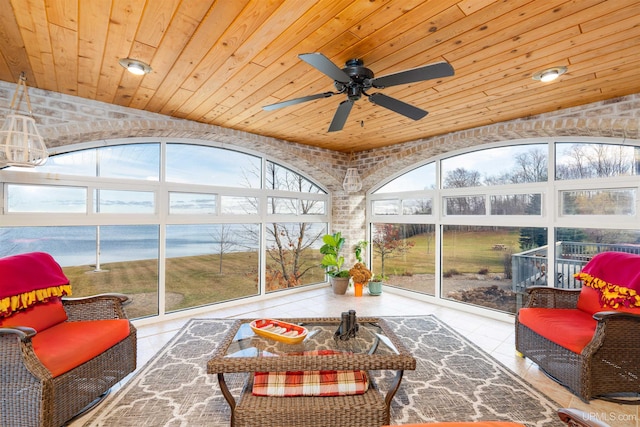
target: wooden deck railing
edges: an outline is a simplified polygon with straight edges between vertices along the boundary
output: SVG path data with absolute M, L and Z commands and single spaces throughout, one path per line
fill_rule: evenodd
M 579 272 L 584 265 L 597 253 L 609 251 L 616 251 L 640 254 L 640 245 L 624 244 L 611 244 L 576 242 L 556 242 L 555 279 L 552 286 L 560 288 L 572 289 L 581 287 L 581 283 L 574 278 L 574 274 Z M 549 285 L 548 276 L 548 245 L 512 255 L 512 282 L 514 292 L 523 293 L 527 287 L 537 285 Z

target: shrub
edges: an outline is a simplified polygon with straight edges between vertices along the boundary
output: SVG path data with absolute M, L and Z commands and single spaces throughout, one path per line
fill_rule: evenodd
M 455 275 L 459 275 L 461 273 L 455 269 L 453 268 L 448 270 L 443 273 L 443 277 L 448 278 L 449 278 Z

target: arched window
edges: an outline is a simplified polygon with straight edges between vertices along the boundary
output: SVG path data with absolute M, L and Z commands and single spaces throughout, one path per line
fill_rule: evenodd
M 560 138 L 556 140 L 536 140 L 514 141 L 462 152 L 445 154 L 389 180 L 368 195 L 372 264 L 374 272 L 387 276 L 387 285 L 413 291 L 435 298 L 461 302 L 477 307 L 512 313 L 522 304 L 527 286 L 543 284 L 567 288 L 579 287 L 573 277 L 595 252 L 614 250 L 640 253 L 640 222 L 638 216 L 640 185 L 640 142 L 608 139 L 578 141 Z
M 136 318 L 159 315 L 325 281 L 318 257 L 321 236 L 327 231 L 329 197 L 323 189 L 302 174 L 262 156 L 221 147 L 208 142 L 179 140 L 126 140 L 103 142 L 100 146 L 82 145 L 80 149 L 52 155 L 44 166 L 32 169 L 11 167 L 0 169 L 1 195 L 0 256 L 33 251 L 49 252 L 60 263 L 72 283 L 74 295 L 81 296 L 104 292 L 122 292 L 133 297 L 133 304 L 128 307 L 129 314 Z

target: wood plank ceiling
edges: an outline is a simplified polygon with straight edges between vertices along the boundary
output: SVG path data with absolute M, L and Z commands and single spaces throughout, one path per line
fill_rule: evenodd
M 30 86 L 345 152 L 356 152 L 640 92 L 640 0 L 285 0 L 0 0 L 0 80 L 16 82 L 23 71 Z M 326 132 L 338 105 L 347 95 L 341 94 L 267 112 L 260 107 L 285 100 L 335 90 L 332 80 L 296 56 L 300 53 L 321 52 L 342 69 L 347 59 L 358 58 L 379 76 L 440 61 L 447 61 L 455 68 L 455 76 L 375 90 L 429 111 L 429 116 L 415 121 L 362 99 L 356 102 L 342 132 Z M 117 61 L 128 56 L 149 63 L 154 71 L 140 78 L 126 72 Z M 568 66 L 568 72 L 553 83 L 541 83 L 531 78 L 534 73 L 551 66 Z

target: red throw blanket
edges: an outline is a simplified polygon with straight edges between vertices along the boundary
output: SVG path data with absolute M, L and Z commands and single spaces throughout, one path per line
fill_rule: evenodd
M 603 252 L 594 256 L 575 277 L 582 281 L 584 285 L 589 286 L 599 291 L 602 305 L 607 305 L 612 308 L 625 307 L 640 307 L 640 255 L 618 252 Z
M 7 257 L 0 259 L 0 316 L 9 316 L 15 312 L 29 307 L 39 302 L 47 301 L 50 297 L 60 297 L 66 295 L 71 295 L 71 287 L 68 280 L 59 264 L 49 254 L 41 252 L 34 252 Z

